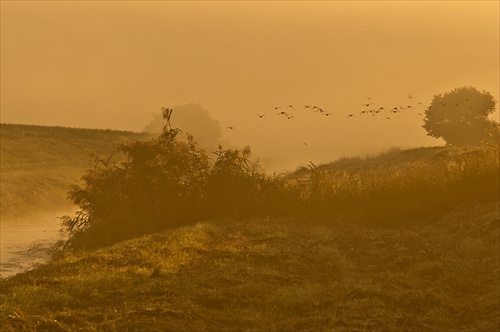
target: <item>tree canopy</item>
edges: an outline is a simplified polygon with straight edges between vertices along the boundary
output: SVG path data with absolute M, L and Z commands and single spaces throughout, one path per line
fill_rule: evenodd
M 423 128 L 427 131 L 428 135 L 437 138 L 441 138 L 451 145 L 477 145 L 487 141 L 492 141 L 498 138 L 499 126 L 498 122 L 488 119 L 488 116 L 496 110 L 496 102 L 491 94 L 485 91 L 480 91 L 473 87 L 460 87 L 446 93 L 435 95 L 430 105 L 425 112 L 425 116 Z

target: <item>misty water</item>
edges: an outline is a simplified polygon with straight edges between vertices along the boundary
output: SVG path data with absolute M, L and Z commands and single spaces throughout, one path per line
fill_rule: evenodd
M 27 217 L 11 218 L 6 218 L 2 217 L 0 225 L 0 277 L 5 278 L 31 269 L 36 266 L 47 262 L 49 258 L 48 249 L 59 240 L 60 220 L 58 217 L 65 215 L 72 214 L 73 211 L 59 210 L 36 214 Z

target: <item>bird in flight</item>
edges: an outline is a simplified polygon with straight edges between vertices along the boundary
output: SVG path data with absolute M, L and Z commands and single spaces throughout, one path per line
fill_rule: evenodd
M 368 103 L 361 104 L 367 107 L 373 104 L 372 102 Z
M 258 114 L 256 115 L 260 117 L 258 118 L 262 118 L 267 114 L 261 114 L 263 115 L 260 114 Z
M 348 118 L 352 118 L 350 117 L 354 118 L 356 116 L 354 114 L 350 114 L 346 117 Z
M 231 126 L 230 126 L 226 127 L 230 130 L 232 130 L 236 128 Z
M 295 117 L 292 115 L 291 116 L 287 116 L 287 119 L 291 119 Z

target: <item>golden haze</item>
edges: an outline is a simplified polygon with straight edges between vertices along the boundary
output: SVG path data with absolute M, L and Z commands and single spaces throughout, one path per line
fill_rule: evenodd
M 1 122 L 141 131 L 164 106 L 172 107 L 193 102 L 199 103 L 219 121 L 225 138 L 237 146 L 250 145 L 254 153 L 263 158 L 273 156 L 272 166 L 288 167 L 313 161 L 326 162 L 340 156 L 373 153 L 387 148 L 439 145 L 444 142 L 428 137 L 421 127 L 421 112 L 434 95 L 465 85 L 488 91 L 498 100 L 499 92 L 499 2 L 357 2 L 63 2 L 3 2 L 1 6 Z M 370 101 L 375 108 L 413 105 L 420 110 L 387 119 L 390 115 L 374 118 L 359 116 Z M 290 103 L 294 109 L 286 109 L 294 118 L 284 120 L 273 107 L 281 105 L 283 111 Z M 327 117 L 320 113 L 307 112 L 303 105 L 315 105 L 332 114 Z M 356 119 L 347 119 L 348 114 L 356 114 Z M 256 114 L 267 114 L 261 120 Z

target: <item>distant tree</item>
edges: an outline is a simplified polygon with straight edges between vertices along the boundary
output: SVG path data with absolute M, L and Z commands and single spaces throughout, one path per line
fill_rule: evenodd
M 222 130 L 218 121 L 213 119 L 210 115 L 208 111 L 199 104 L 191 103 L 174 107 L 175 111 L 175 119 L 172 125 L 183 129 L 184 133 L 188 133 L 193 135 L 197 142 L 201 147 L 210 151 L 217 148 L 218 144 L 222 142 Z M 153 114 L 154 118 L 143 130 L 144 132 L 159 133 L 163 132 L 163 127 L 165 123 L 161 111 L 157 114 Z M 225 141 L 223 145 L 228 145 Z
M 466 145 L 476 145 L 493 140 L 499 136 L 499 127 L 497 122 L 488 119 L 488 116 L 495 111 L 496 102 L 491 94 L 485 91 L 480 91 L 473 87 L 459 87 L 447 93 L 435 95 L 430 105 L 425 112 L 425 116 L 423 128 L 426 129 L 428 135 L 437 138 L 443 138 L 448 144 L 461 146 Z

